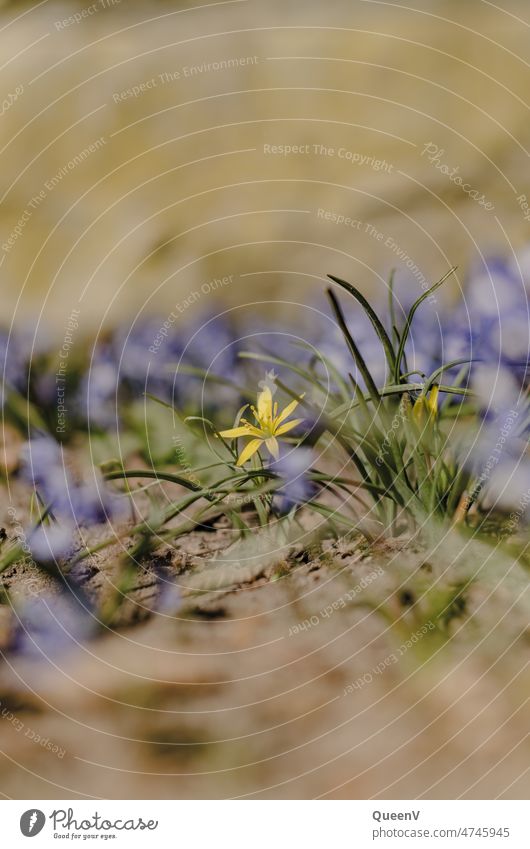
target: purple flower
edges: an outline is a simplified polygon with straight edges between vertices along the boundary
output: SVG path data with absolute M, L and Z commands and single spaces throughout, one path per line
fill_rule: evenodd
M 22 343 L 18 335 L 12 332 L 10 334 L 4 330 L 0 330 L 0 387 L 2 387 L 2 404 L 3 402 L 4 386 L 12 387 L 21 392 L 25 392 L 27 388 L 28 358 L 27 349 Z
M 68 484 L 68 474 L 63 462 L 63 457 L 59 444 L 49 436 L 39 436 L 23 445 L 21 451 L 21 469 L 23 478 L 39 492 L 46 502 L 52 503 L 61 496 Z
M 169 368 L 173 384 L 172 389 L 175 403 L 185 410 L 193 410 L 206 416 L 224 406 L 238 404 L 234 387 L 215 381 L 216 377 L 236 383 L 244 384 L 242 362 L 238 356 L 239 347 L 235 330 L 223 314 L 204 316 L 181 330 L 182 352 L 174 359 Z M 206 373 L 207 376 L 186 373 L 189 367 Z
M 107 346 L 98 350 L 91 361 L 89 369 L 82 379 L 78 394 L 83 417 L 89 425 L 94 425 L 103 429 L 118 428 L 117 398 L 119 387 L 119 377 L 118 370 L 111 351 Z
M 447 318 L 444 336 L 444 359 L 447 363 L 453 359 L 466 357 L 491 363 L 505 364 L 520 370 L 523 379 L 529 357 L 530 343 L 529 302 L 522 278 L 509 265 L 498 260 L 489 260 L 484 267 L 471 275 L 465 290 L 463 303 Z
M 22 608 L 13 647 L 15 651 L 40 661 L 44 659 L 53 659 L 68 651 L 72 651 L 78 648 L 93 635 L 97 623 L 87 605 L 86 600 L 77 597 L 74 592 L 63 591 L 59 594 L 51 596 L 39 596 L 26 601 Z
M 498 367 L 478 364 L 473 373 L 473 388 L 477 393 L 482 421 L 479 425 L 478 433 L 474 430 L 467 439 L 460 440 L 459 449 L 460 461 L 473 471 L 477 481 L 475 488 L 476 493 L 480 492 L 480 502 L 484 507 L 504 510 L 517 507 L 523 497 L 528 497 L 530 485 L 530 459 L 528 455 L 528 439 L 521 436 L 528 431 L 528 419 L 529 405 L 527 395 L 521 391 L 520 384 L 506 367 Z
M 66 523 L 67 528 L 74 529 L 80 526 L 88 526 L 121 519 L 125 511 L 124 499 L 110 491 L 103 480 L 96 476 L 92 482 L 76 482 L 63 463 L 61 448 L 50 437 L 39 437 L 25 444 L 22 454 L 22 475 L 37 491 L 47 507 L 51 510 L 55 518 Z M 55 544 L 52 548 L 39 532 L 36 538 L 36 547 L 43 546 L 44 552 L 48 547 L 51 552 L 61 548 L 59 536 L 52 538 Z
M 121 519 L 125 512 L 124 499 L 110 491 L 102 480 L 96 480 L 89 483 L 76 484 L 68 490 L 63 492 L 61 497 L 54 502 L 53 507 L 54 513 L 70 521 L 76 526 L 84 525 L 89 526 Z
M 124 383 L 129 390 L 136 395 L 149 393 L 167 400 L 171 399 L 173 380 L 169 365 L 176 362 L 182 351 L 182 346 L 175 325 L 164 326 L 165 319 L 151 317 L 137 322 L 132 327 L 119 329 L 113 340 L 112 347 L 120 383 Z
M 73 535 L 74 529 L 69 526 L 56 524 L 50 525 L 41 524 L 30 533 L 27 540 L 29 545 L 32 558 L 38 563 L 57 563 L 57 561 L 65 559 L 73 553 L 74 547 Z
M 180 589 L 175 580 L 175 576 L 170 571 L 168 567 L 159 563 L 154 563 L 153 570 L 158 580 L 158 597 L 156 601 L 156 611 L 167 616 L 174 616 L 178 611 L 182 603 L 182 598 Z
M 293 508 L 301 505 L 311 498 L 315 491 L 315 484 L 307 478 L 314 457 L 310 448 L 296 448 L 284 449 L 279 459 L 270 465 L 270 469 L 278 475 L 282 482 L 281 488 L 276 491 L 273 498 L 273 509 L 278 513 L 283 514 L 287 513 Z
M 471 384 L 473 390 L 476 394 L 481 415 L 485 419 L 491 421 L 499 420 L 500 424 L 510 413 L 515 411 L 515 418 L 528 406 L 527 397 L 520 383 L 509 368 L 505 366 L 479 363 L 473 368 Z

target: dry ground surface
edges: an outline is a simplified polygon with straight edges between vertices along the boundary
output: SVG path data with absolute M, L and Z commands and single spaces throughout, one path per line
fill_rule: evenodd
M 114 625 L 86 644 L 60 655 L 28 660 L 8 650 L 18 604 L 25 595 L 55 591 L 49 579 L 30 564 L 17 564 L 3 575 L 12 602 L 0 608 L 2 645 L 7 649 L 0 668 L 0 778 L 3 795 L 16 798 L 216 798 L 239 797 L 262 798 L 412 798 L 524 798 L 528 793 L 527 701 L 529 696 L 527 578 L 518 564 L 484 544 L 468 543 L 450 533 L 425 547 L 403 537 L 369 545 L 355 538 L 305 546 L 294 544 L 249 566 L 228 565 L 222 554 L 234 540 L 222 521 L 208 531 L 194 532 L 146 559 Z M 78 575 L 89 597 L 102 600 L 116 581 L 118 547 L 87 560 Z M 181 586 L 182 604 L 175 614 L 156 612 L 159 588 L 154 567 L 163 563 Z

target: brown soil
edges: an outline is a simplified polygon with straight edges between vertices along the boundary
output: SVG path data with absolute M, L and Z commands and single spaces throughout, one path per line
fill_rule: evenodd
M 225 526 L 208 532 L 191 534 L 147 561 L 115 624 L 87 645 L 60 658 L 36 662 L 7 652 L 0 670 L 0 778 L 3 795 L 14 798 L 305 798 L 309 797 L 454 798 L 526 797 L 528 793 L 525 705 L 530 685 L 523 673 L 528 655 L 526 577 L 517 564 L 499 557 L 489 568 L 490 548 L 476 545 L 463 556 L 463 540 L 447 536 L 440 547 L 429 550 L 402 539 L 371 546 L 358 540 L 323 543 L 319 554 L 294 544 L 240 572 L 222 556 L 232 537 Z M 116 551 L 91 558 L 83 577 L 87 595 L 102 598 L 116 576 Z M 154 612 L 159 591 L 153 567 L 163 562 L 183 588 L 183 605 L 175 615 Z M 38 594 L 52 585 L 31 566 L 19 564 L 3 575 L 13 601 L 29 591 Z M 8 604 L 0 608 L 0 638 L 6 647 L 15 615 Z

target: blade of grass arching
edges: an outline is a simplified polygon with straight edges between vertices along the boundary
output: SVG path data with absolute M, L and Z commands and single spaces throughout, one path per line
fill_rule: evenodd
M 397 325 L 395 311 L 394 288 L 395 277 L 396 269 L 392 268 L 389 275 L 388 286 L 388 308 L 390 319 L 391 326 L 395 333 Z
M 351 354 L 366 384 L 367 389 L 376 407 L 377 411 L 380 406 L 380 396 L 378 390 L 369 370 L 348 328 L 340 305 L 333 291 L 328 288 L 327 293 L 339 325 Z
M 465 397 L 477 397 L 476 392 L 465 388 L 457 388 L 451 385 L 439 384 L 438 388 L 440 392 L 450 395 L 461 395 Z
M 151 478 L 163 480 L 183 486 L 190 489 L 196 493 L 196 497 L 192 500 L 188 499 L 187 502 L 188 506 L 196 500 L 203 498 L 214 504 L 216 503 L 216 498 L 212 493 L 212 488 L 205 489 L 199 485 L 195 484 L 191 481 L 169 473 L 151 472 L 148 470 L 131 470 L 127 471 L 110 473 L 106 476 L 107 480 L 117 479 L 117 475 L 121 478 Z M 162 521 L 157 524 L 157 530 L 169 521 L 168 516 L 164 515 Z M 136 534 L 141 533 L 141 529 L 145 527 L 145 521 L 134 529 Z M 177 514 L 173 512 L 172 517 Z M 227 480 L 233 480 L 232 477 Z
M 225 484 L 231 481 L 237 484 L 246 482 L 249 478 L 248 474 L 233 474 L 219 480 L 207 487 L 202 487 L 187 480 L 187 488 L 192 490 L 195 494 L 173 504 L 165 511 L 160 527 L 190 505 L 203 498 L 213 503 L 216 497 L 214 493 Z M 149 470 L 126 470 L 108 473 L 104 476 L 105 480 L 119 479 L 125 476 L 129 478 L 135 478 L 162 479 L 182 486 L 182 478 L 169 473 L 154 472 Z M 126 531 L 128 535 L 133 535 L 145 526 L 143 522 Z
M 74 565 L 88 557 L 101 551 L 110 546 L 115 544 L 121 539 L 128 537 L 133 537 L 145 531 L 145 521 L 142 522 L 120 533 L 116 533 L 109 537 L 92 546 L 81 549 L 69 562 L 66 568 L 71 569 Z M 197 501 L 204 497 L 207 490 L 197 493 L 171 505 L 165 512 L 162 520 L 157 528 L 153 529 L 155 533 L 159 533 L 164 524 L 186 509 Z
M 425 396 L 430 389 L 433 383 L 436 382 L 437 378 L 446 371 L 458 365 L 462 365 L 466 364 L 469 365 L 478 360 L 467 358 L 460 358 L 452 361 L 439 367 L 425 380 L 421 395 Z
M 193 491 L 203 491 L 201 486 L 186 478 L 167 472 L 139 469 L 141 470 L 122 470 L 109 472 L 104 475 L 104 479 L 108 481 L 120 479 L 141 478 L 148 478 L 157 480 L 161 480 L 177 484 Z M 206 493 L 208 490 L 204 490 Z
M 241 486 L 258 476 L 252 472 L 228 477 L 217 481 L 209 487 L 198 491 L 196 493 L 171 504 L 164 512 L 162 519 L 157 527 L 157 531 L 170 521 L 201 499 L 210 496 L 208 507 L 201 507 L 194 517 L 198 518 L 205 510 L 211 512 L 212 507 L 217 508 L 229 493 L 239 492 L 237 486 Z M 142 522 L 126 532 L 126 536 L 133 536 L 143 530 L 146 522 Z M 88 553 L 94 553 L 115 540 L 115 536 L 112 539 L 100 544 Z M 224 490 L 219 494 L 220 488 L 229 482 L 236 483 L 236 489 Z M 227 509 L 219 512 L 226 512 L 230 509 L 230 505 L 224 505 Z M 260 491 L 257 489 L 252 491 L 254 493 Z M 266 486 L 261 489 L 266 492 Z M 263 473 L 259 476 L 263 477 Z
M 421 304 L 435 291 L 443 284 L 448 277 L 456 271 L 456 267 L 453 267 L 436 283 L 422 294 L 413 304 L 409 311 L 401 337 L 395 362 L 394 377 L 394 382 L 399 383 L 401 376 L 401 364 L 404 354 L 405 346 L 409 335 L 410 329 L 415 313 Z
M 327 275 L 331 280 L 339 285 L 343 288 L 359 302 L 368 316 L 381 342 L 386 357 L 390 375 L 395 372 L 395 354 L 392 343 L 388 335 L 384 326 L 366 298 L 361 293 L 358 289 L 351 284 L 333 275 Z
M 457 374 L 453 386 L 455 388 L 462 388 L 462 384 L 465 379 L 469 382 L 470 373 L 468 365 L 463 365 Z M 440 414 L 446 415 L 451 402 L 450 393 L 447 393 L 445 398 L 442 401 L 439 408 Z M 462 410 L 462 403 L 458 406 L 458 410 Z

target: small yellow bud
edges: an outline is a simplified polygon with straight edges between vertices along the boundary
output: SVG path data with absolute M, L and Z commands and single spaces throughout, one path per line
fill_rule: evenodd
M 438 408 L 438 403 L 439 387 L 436 385 L 434 385 L 429 393 L 429 397 L 427 401 L 427 405 L 432 416 L 436 416 Z
M 413 418 L 417 425 L 423 427 L 427 420 L 434 419 L 437 413 L 439 388 L 435 384 L 432 388 L 428 396 L 422 395 L 418 398 L 414 404 L 412 412 Z

